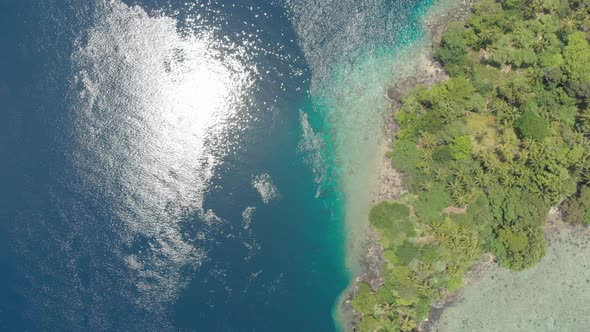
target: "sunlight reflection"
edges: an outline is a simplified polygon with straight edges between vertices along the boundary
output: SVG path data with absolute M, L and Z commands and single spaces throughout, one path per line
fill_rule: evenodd
M 199 243 L 206 235 L 188 237 L 182 229 L 181 221 L 188 210 L 199 213 L 204 220 L 220 222 L 211 211 L 203 211 L 203 197 L 215 170 L 230 147 L 218 136 L 229 129 L 228 121 L 241 107 L 242 97 L 251 84 L 250 74 L 243 63 L 217 45 L 220 41 L 215 39 L 204 29 L 196 36 L 178 34 L 176 20 L 163 16 L 151 16 L 139 7 L 130 7 L 118 1 L 99 3 L 93 28 L 78 41 L 78 48 L 72 56 L 76 71 L 74 82 L 78 92 L 75 109 L 77 149 L 73 158 L 80 176 L 96 193 L 103 195 L 121 224 L 121 235 L 127 247 L 138 247 L 137 252 L 130 254 L 124 247 L 120 251 L 121 259 L 137 274 L 137 285 L 145 296 L 144 303 L 164 303 L 175 298 L 179 290 L 187 281 L 180 272 L 186 266 L 198 267 L 208 254 Z M 223 49 L 237 49 L 232 45 L 224 45 Z

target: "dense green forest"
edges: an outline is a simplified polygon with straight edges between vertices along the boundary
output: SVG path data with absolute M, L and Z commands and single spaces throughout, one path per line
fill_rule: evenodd
M 395 202 L 383 202 L 372 208 L 369 218 L 383 243 L 385 263 L 382 269 L 383 285 L 377 291 L 362 283 L 352 305 L 361 315 L 360 331 L 414 331 L 428 315 L 431 304 L 460 287 L 465 274 L 484 251 L 493 253 L 503 267 L 519 271 L 534 265 L 544 256 L 546 249 L 543 227 L 551 206 L 559 206 L 566 222 L 590 225 L 590 141 L 590 0 L 505 0 L 498 2 L 485 0 L 476 4 L 465 24 L 451 23 L 436 50 L 436 56 L 450 76 L 449 80 L 430 87 L 418 86 L 405 95 L 394 119 L 400 126 L 390 157 L 395 168 L 403 172 L 409 193 Z

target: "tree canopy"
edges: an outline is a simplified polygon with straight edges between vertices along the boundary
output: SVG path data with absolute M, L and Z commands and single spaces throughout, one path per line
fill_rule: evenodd
M 492 252 L 503 267 L 519 271 L 531 267 L 544 256 L 546 249 L 543 227 L 550 207 L 560 204 L 565 220 L 572 223 L 590 225 L 590 19 L 590 6 L 586 0 L 525 1 L 521 0 L 484 0 L 474 5 L 466 24 L 450 23 L 434 53 L 450 76 L 449 80 L 429 87 L 417 86 L 405 95 L 395 117 L 399 127 L 392 150 L 388 154 L 394 166 L 403 173 L 409 192 L 395 203 L 380 203 L 371 210 L 370 221 L 382 240 L 385 262 L 382 269 L 383 286 L 374 291 L 366 284 L 360 285 L 360 294 L 353 301 L 354 308 L 362 314 L 360 331 L 415 331 L 428 314 L 431 303 L 460 287 L 464 275 L 483 252 Z

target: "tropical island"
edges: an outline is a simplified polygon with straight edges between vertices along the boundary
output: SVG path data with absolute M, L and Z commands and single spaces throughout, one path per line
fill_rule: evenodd
M 360 284 L 351 305 L 360 315 L 358 325 L 359 331 L 415 331 L 421 329 L 433 303 L 440 301 L 461 287 L 465 276 L 486 252 L 504 268 L 519 271 L 532 267 L 546 254 L 547 246 L 544 228 L 550 209 L 557 209 L 565 222 L 576 225 L 590 225 L 590 43 L 590 2 L 583 0 L 507 0 L 499 1 L 485 0 L 473 5 L 471 13 L 464 23 L 450 23 L 435 49 L 435 56 L 450 78 L 433 86 L 417 85 L 402 96 L 394 117 L 398 127 L 393 146 L 388 155 L 395 169 L 402 172 L 407 193 L 395 201 L 383 201 L 372 208 L 368 219 L 378 235 L 383 251 L 384 262 L 381 268 L 379 285 Z

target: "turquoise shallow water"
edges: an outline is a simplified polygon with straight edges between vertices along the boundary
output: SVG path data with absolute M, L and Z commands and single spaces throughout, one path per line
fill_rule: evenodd
M 422 21 L 426 11 L 431 6 L 431 1 L 402 2 L 390 1 L 371 1 L 360 4 L 354 1 L 342 1 L 329 10 L 300 2 L 291 4 L 295 25 L 305 57 L 311 68 L 309 118 L 315 131 L 323 145 L 321 163 L 320 182 L 326 181 L 320 188 L 331 188 L 342 214 L 342 223 L 347 232 L 348 267 L 353 273 L 359 273 L 361 268 L 358 263 L 367 224 L 366 220 L 376 182 L 377 165 L 380 157 L 378 148 L 381 141 L 383 119 L 388 113 L 389 102 L 386 97 L 386 90 L 414 68 L 426 42 Z M 335 22 L 333 27 L 325 22 Z
M 336 331 L 333 315 L 339 296 L 349 283 L 356 268 L 346 261 L 352 251 L 350 225 L 364 225 L 380 122 L 388 104 L 384 98 L 386 86 L 403 70 L 407 50 L 422 37 L 418 18 L 429 2 L 373 1 L 194 1 L 20 1 L 0 0 L 0 39 L 5 47 L 0 55 L 1 153 L 7 157 L 2 165 L 0 263 L 4 273 L 0 278 L 0 330 Z

